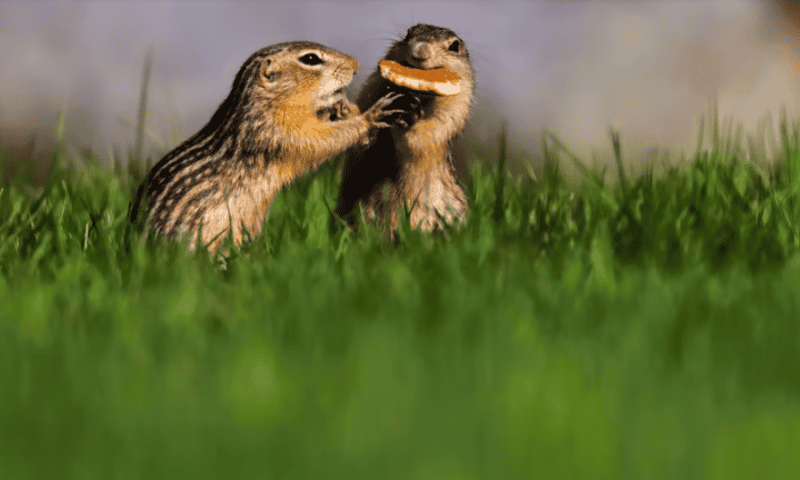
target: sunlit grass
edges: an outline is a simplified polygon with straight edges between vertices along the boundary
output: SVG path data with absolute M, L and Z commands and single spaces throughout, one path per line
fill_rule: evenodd
M 4 177 L 0 198 L 0 478 L 140 478 L 144 477 L 387 478 L 794 478 L 800 470 L 800 270 L 799 127 L 786 120 L 779 125 L 774 159 L 757 140 L 742 141 L 714 126 L 713 147 L 655 174 L 609 176 L 585 167 L 582 185 L 571 188 L 561 175 L 563 164 L 576 162 L 554 141 L 548 144 L 544 168 L 533 176 L 511 177 L 496 166 L 475 164 L 464 182 L 472 210 L 465 227 L 426 235 L 403 226 L 392 244 L 366 223 L 356 233 L 330 220 L 330 210 L 336 201 L 341 164 L 333 162 L 284 190 L 275 201 L 261 236 L 231 254 L 224 264 L 203 254 L 187 256 L 183 245 L 147 240 L 126 222 L 128 206 L 143 171 L 59 156 L 56 169 L 43 189 Z

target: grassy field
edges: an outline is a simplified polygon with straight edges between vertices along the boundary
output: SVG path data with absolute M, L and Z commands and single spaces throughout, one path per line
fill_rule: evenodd
M 426 235 L 403 226 L 391 245 L 367 224 L 356 233 L 330 222 L 342 164 L 334 162 L 283 191 L 273 205 L 263 236 L 231 254 L 224 266 L 205 255 L 185 256 L 183 246 L 146 241 L 126 221 L 127 207 L 142 172 L 114 171 L 83 157 L 72 168 L 61 153 L 50 181 L 41 189 L 5 175 L 0 185 L 0 478 L 345 478 L 349 479 L 800 478 L 800 127 L 784 121 L 769 156 L 766 141 L 732 135 L 714 124 L 708 128 L 714 147 L 673 165 L 656 164 L 638 176 L 587 169 L 551 140 L 543 169 L 524 178 L 503 174 L 503 159 L 478 159 L 464 184 L 473 210 L 465 228 Z M 583 172 L 578 186 L 570 186 L 562 173 L 567 166 Z

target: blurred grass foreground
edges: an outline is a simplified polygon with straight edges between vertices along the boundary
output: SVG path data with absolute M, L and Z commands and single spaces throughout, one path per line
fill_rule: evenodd
M 272 209 L 263 236 L 230 255 L 224 265 L 204 254 L 186 256 L 182 245 L 148 241 L 126 222 L 127 206 L 144 172 L 141 161 L 113 169 L 87 158 L 68 158 L 60 151 L 46 187 L 37 188 L 6 174 L 0 182 L 0 478 L 345 478 L 349 479 L 800 478 L 800 125 L 783 117 L 776 136 L 731 134 L 716 124 L 709 126 L 711 144 L 683 162 L 653 164 L 635 179 L 624 173 L 619 137 L 612 135 L 620 166 L 613 185 L 605 172 L 584 166 L 554 139 L 546 144 L 544 167 L 523 177 L 506 174 L 502 148 L 495 169 L 475 160 L 464 184 L 473 209 L 465 228 L 426 235 L 403 226 L 391 245 L 369 224 L 354 232 L 329 221 L 341 176 L 341 162 L 332 162 L 281 192 Z M 571 164 L 583 173 L 578 187 L 567 183 L 562 169 Z

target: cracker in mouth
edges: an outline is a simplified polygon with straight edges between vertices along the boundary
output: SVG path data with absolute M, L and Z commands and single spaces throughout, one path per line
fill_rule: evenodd
M 397 85 L 405 87 L 413 90 L 431 92 L 446 96 L 458 94 L 461 90 L 460 83 L 460 77 L 455 73 L 449 70 L 442 68 L 427 70 L 416 69 L 403 66 L 396 62 L 389 60 L 383 60 L 379 62 L 380 72 L 382 77 Z

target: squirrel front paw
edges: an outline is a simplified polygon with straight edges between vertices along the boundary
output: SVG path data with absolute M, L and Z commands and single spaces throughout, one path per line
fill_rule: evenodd
M 342 99 L 331 106 L 320 110 L 317 113 L 318 118 L 328 121 L 335 121 L 344 120 L 359 115 L 360 113 L 358 106 L 346 99 Z
M 399 109 L 387 109 L 394 101 L 402 97 L 403 94 L 393 92 L 382 97 L 371 106 L 364 114 L 371 127 L 384 128 L 388 128 L 394 125 L 403 128 L 407 128 L 408 124 L 399 116 L 390 123 L 386 121 L 392 115 L 405 113 L 405 110 Z

